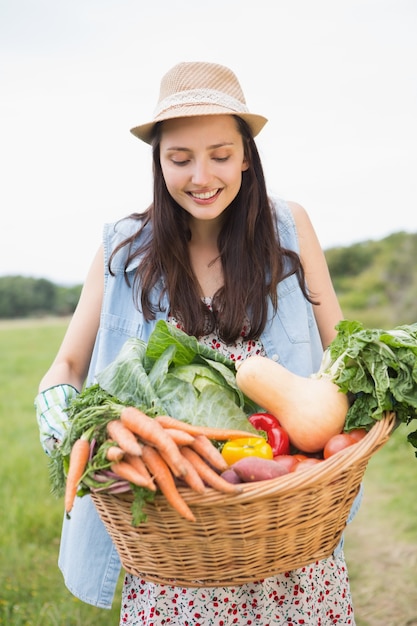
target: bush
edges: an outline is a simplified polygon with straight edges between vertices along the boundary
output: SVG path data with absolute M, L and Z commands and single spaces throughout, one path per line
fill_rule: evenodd
M 66 316 L 72 314 L 78 301 L 81 290 L 81 286 L 63 287 L 59 286 L 44 278 L 37 279 L 32 277 L 13 276 L 0 277 L 0 319 L 11 319 L 51 315 Z

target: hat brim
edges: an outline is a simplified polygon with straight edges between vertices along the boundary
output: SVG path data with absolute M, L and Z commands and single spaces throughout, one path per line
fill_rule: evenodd
M 135 136 L 146 143 L 151 144 L 152 142 L 153 130 L 156 123 L 164 120 L 209 115 L 225 115 L 223 114 L 235 115 L 246 121 L 249 126 L 254 137 L 259 133 L 268 121 L 264 116 L 250 113 L 242 113 L 219 107 L 214 110 L 212 105 L 204 105 L 198 106 L 194 105 L 191 107 L 181 107 L 181 110 L 173 110 L 165 112 L 151 122 L 134 127 L 129 131 Z

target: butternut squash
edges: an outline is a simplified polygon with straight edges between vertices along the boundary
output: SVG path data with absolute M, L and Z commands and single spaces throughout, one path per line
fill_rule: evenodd
M 236 382 L 241 391 L 265 410 L 277 417 L 283 427 L 288 433 L 291 443 L 297 448 L 306 452 L 317 452 L 323 449 L 326 442 L 334 435 L 342 431 L 349 406 L 347 395 L 341 391 L 337 385 L 327 378 L 302 377 L 291 372 L 270 358 L 256 355 L 246 359 L 237 367 Z

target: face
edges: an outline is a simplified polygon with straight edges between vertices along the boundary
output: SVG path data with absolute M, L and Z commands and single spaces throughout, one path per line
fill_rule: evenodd
M 176 119 L 165 121 L 162 126 L 160 149 L 161 168 L 169 193 L 181 207 L 188 212 L 193 220 L 218 220 L 236 196 L 241 186 L 242 174 L 248 167 L 244 154 L 243 142 L 235 121 L 231 115 L 216 115 Z

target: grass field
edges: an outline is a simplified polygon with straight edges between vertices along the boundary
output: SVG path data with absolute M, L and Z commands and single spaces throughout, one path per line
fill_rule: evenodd
M 57 566 L 57 558 L 62 515 L 62 503 L 50 495 L 47 459 L 40 447 L 33 402 L 39 380 L 50 364 L 65 331 L 66 321 L 47 320 L 43 323 L 0 323 L 0 418 L 2 438 L 5 445 L 0 464 L 0 624 L 8 626 L 112 626 L 118 624 L 119 593 L 112 611 L 99 610 L 77 601 L 66 589 Z M 382 450 L 372 458 L 365 476 L 365 499 L 360 512 L 346 532 L 346 549 L 358 626 L 417 626 L 417 460 L 412 449 L 405 441 L 406 428 L 401 427 Z

